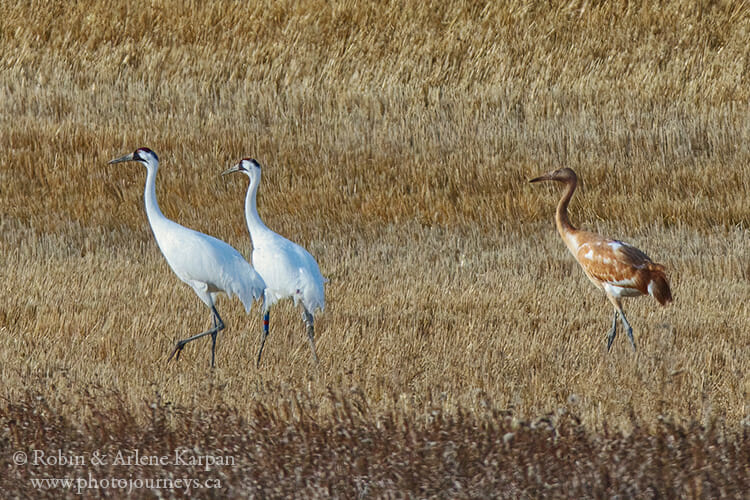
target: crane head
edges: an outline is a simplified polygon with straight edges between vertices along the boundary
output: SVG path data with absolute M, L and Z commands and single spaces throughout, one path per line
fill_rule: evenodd
M 151 149 L 143 147 L 138 149 L 134 152 L 116 159 L 110 160 L 107 164 L 114 164 L 122 162 L 136 161 L 144 163 L 147 166 L 155 166 L 159 163 L 158 156 Z
M 260 174 L 261 168 L 260 164 L 255 159 L 249 158 L 244 158 L 238 163 L 221 173 L 225 175 L 236 172 L 243 172 L 250 177 Z
M 531 183 L 543 181 L 549 181 L 549 180 L 567 183 L 572 182 L 576 182 L 577 178 L 576 173 L 571 169 L 566 167 L 549 172 L 543 175 L 530 180 Z

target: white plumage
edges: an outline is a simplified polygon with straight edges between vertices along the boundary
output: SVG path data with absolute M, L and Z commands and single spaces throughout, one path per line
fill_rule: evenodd
M 157 203 L 155 187 L 155 180 L 158 168 L 158 156 L 148 148 L 140 148 L 133 153 L 110 161 L 109 164 L 132 161 L 141 162 L 147 169 L 147 177 L 145 185 L 144 198 L 146 213 L 158 246 L 173 271 L 181 280 L 190 285 L 201 300 L 210 308 L 212 313 L 213 327 L 207 331 L 178 342 L 169 359 L 176 355 L 177 360 L 185 344 L 209 334 L 212 338 L 211 357 L 211 367 L 215 365 L 215 348 L 217 333 L 225 327 L 216 309 L 215 302 L 218 293 L 224 292 L 230 297 L 237 295 L 248 313 L 254 300 L 262 296 L 265 286 L 263 279 L 242 256 L 237 250 L 220 240 L 177 224 L 163 215 Z
M 289 297 L 293 298 L 295 305 L 300 301 L 303 306 L 303 318 L 306 324 L 308 337 L 314 360 L 318 362 L 314 340 L 314 315 L 317 310 L 323 310 L 325 305 L 324 292 L 324 284 L 326 280 L 321 274 L 318 264 L 308 251 L 271 230 L 263 223 L 258 214 L 256 199 L 261 176 L 261 167 L 256 160 L 247 158 L 225 171 L 222 176 L 233 172 L 244 172 L 250 180 L 245 202 L 245 212 L 247 225 L 253 246 L 252 258 L 253 266 L 262 277 L 266 284 L 264 303 L 264 328 L 257 360 L 259 366 L 263 348 L 268 332 L 270 307 L 279 300 Z

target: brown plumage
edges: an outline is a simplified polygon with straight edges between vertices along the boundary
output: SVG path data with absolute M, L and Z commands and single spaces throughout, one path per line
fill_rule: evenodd
M 562 168 L 533 179 L 529 182 L 535 182 L 552 180 L 564 183 L 567 187 L 566 191 L 558 204 L 555 218 L 557 229 L 566 245 L 581 266 L 585 274 L 598 288 L 602 289 L 615 307 L 615 313 L 612 327 L 608 334 L 607 350 L 610 349 L 616 335 L 617 318 L 619 314 L 634 350 L 635 346 L 632 329 L 627 320 L 621 304 L 621 298 L 645 295 L 652 295 L 662 306 L 672 302 L 671 292 L 663 265 L 655 263 L 642 251 L 621 241 L 608 239 L 594 233 L 577 229 L 569 221 L 567 209 L 577 185 L 577 176 L 571 168 Z

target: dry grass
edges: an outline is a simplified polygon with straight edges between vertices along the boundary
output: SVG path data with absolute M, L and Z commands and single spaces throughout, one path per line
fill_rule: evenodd
M 373 413 L 361 393 L 330 393 L 314 400 L 295 395 L 273 408 L 254 402 L 248 418 L 240 417 L 235 410 L 219 406 L 208 411 L 176 409 L 156 400 L 147 406 L 148 418 L 138 418 L 116 394 L 90 394 L 84 404 L 94 413 L 82 427 L 60 415 L 43 397 L 28 393 L 7 407 L 0 417 L 11 447 L 32 453 L 34 449 L 61 450 L 62 457 L 81 457 L 81 463 L 96 455 L 108 457 L 98 466 L 47 465 L 37 477 L 82 479 L 68 488 L 29 488 L 34 467 L 16 467 L 9 454 L 0 455 L 0 465 L 6 473 L 0 476 L 0 486 L 6 497 L 78 498 L 82 496 L 123 498 L 138 480 L 156 485 L 151 491 L 133 488 L 131 496 L 179 498 L 510 498 L 745 498 L 750 482 L 747 470 L 750 436 L 729 434 L 721 427 L 684 426 L 662 419 L 645 429 L 635 419 L 629 436 L 609 431 L 592 435 L 575 416 L 559 411 L 525 423 L 500 412 L 487 411 L 478 417 L 461 411 L 448 416 L 438 405 L 426 404 L 427 416 L 420 418 L 398 410 Z M 137 449 L 142 457 L 164 457 L 166 463 L 177 451 L 186 458 L 196 456 L 234 457 L 233 465 L 172 465 L 165 463 L 116 464 L 118 453 L 132 460 Z M 327 419 L 319 420 L 312 416 L 321 402 L 333 408 Z M 184 478 L 194 478 L 187 487 L 164 488 L 160 485 Z M 101 481 L 125 476 L 129 480 L 114 487 Z
M 171 2 L 1 3 L 0 13 L 0 254 L 4 260 L 0 314 L 0 375 L 7 404 L 18 402 L 31 386 L 57 414 L 74 422 L 93 417 L 87 390 L 97 386 L 115 392 L 135 419 L 156 393 L 172 406 L 204 412 L 227 407 L 252 423 L 258 403 L 271 410 L 298 396 L 314 402 L 315 418 L 326 419 L 330 391 L 361 393 L 373 419 L 400 411 L 412 416 L 432 411 L 469 415 L 482 425 L 493 408 L 526 420 L 567 406 L 589 431 L 658 427 L 660 415 L 686 426 L 721 421 L 734 432 L 750 414 L 750 233 L 749 8 L 737 2 L 676 2 L 638 7 L 629 2 L 573 2 L 564 6 L 393 1 L 388 7 L 363 7 L 354 2 L 207 2 L 191 5 Z M 229 328 L 219 338 L 216 372 L 208 371 L 208 345 L 190 345 L 178 364 L 164 364 L 175 340 L 208 324 L 206 308 L 170 272 L 152 239 L 142 207 L 143 169 L 135 165 L 108 167 L 106 161 L 143 145 L 153 148 L 163 159 L 156 192 L 167 217 L 226 240 L 249 256 L 250 244 L 241 210 L 245 183 L 217 175 L 241 156 L 256 156 L 265 168 L 258 204 L 268 226 L 308 247 L 328 277 L 327 310 L 318 323 L 319 369 L 312 365 L 299 314 L 287 303 L 272 311 L 272 331 L 260 371 L 253 368 L 260 330 L 259 313 L 246 316 L 237 302 L 221 301 L 218 306 Z M 603 344 L 612 308 L 584 277 L 552 228 L 558 190 L 526 184 L 529 177 L 562 165 L 577 169 L 586 189 L 572 201 L 573 222 L 634 243 L 668 267 L 676 300 L 667 310 L 644 298 L 625 304 L 640 347 L 635 356 L 621 337 L 607 356 Z

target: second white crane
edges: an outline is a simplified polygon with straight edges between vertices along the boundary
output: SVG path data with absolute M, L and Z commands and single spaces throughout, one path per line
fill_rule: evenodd
M 324 284 L 326 280 L 322 275 L 316 261 L 308 251 L 269 229 L 259 217 L 256 204 L 257 192 L 261 176 L 261 165 L 254 159 L 246 158 L 222 173 L 222 175 L 238 172 L 246 174 L 250 180 L 245 202 L 245 212 L 247 225 L 253 246 L 252 263 L 265 282 L 263 330 L 256 366 L 259 366 L 264 345 L 269 332 L 269 309 L 274 303 L 283 298 L 292 297 L 295 303 L 301 302 L 303 306 L 303 316 L 314 361 L 318 363 L 314 338 L 314 315 L 317 309 L 324 310 Z

